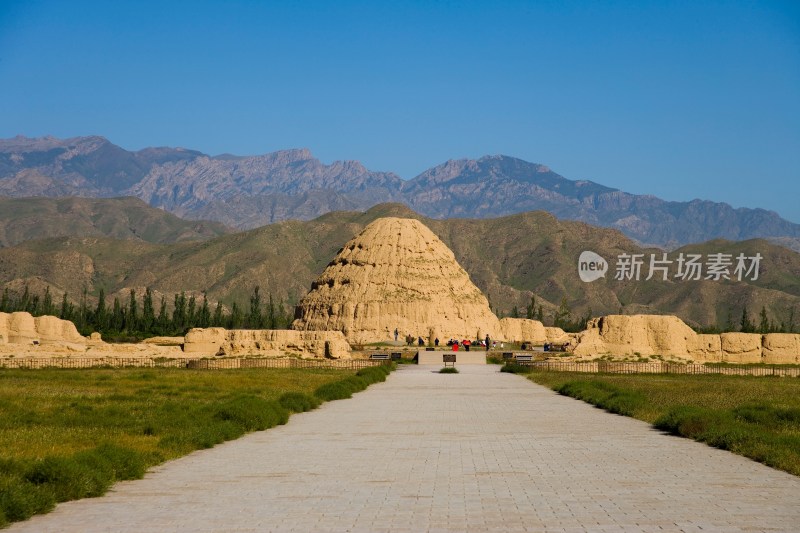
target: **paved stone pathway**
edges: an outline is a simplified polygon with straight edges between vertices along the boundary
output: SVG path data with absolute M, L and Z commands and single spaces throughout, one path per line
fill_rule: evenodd
M 120 483 L 105 497 L 61 504 L 54 512 L 11 527 L 10 531 L 51 532 L 366 531 L 647 531 L 800 531 L 800 479 L 723 451 L 682 439 L 663 435 L 641 422 L 603 412 L 578 401 L 560 396 L 521 377 L 499 373 L 496 366 L 462 366 L 458 375 L 440 375 L 431 367 L 402 366 L 386 383 L 375 385 L 350 400 L 330 402 L 314 412 L 293 416 L 289 424 L 191 455 L 156 468 L 142 480 Z

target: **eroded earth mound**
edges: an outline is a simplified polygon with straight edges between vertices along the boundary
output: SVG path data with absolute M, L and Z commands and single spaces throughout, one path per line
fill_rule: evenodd
M 591 358 L 604 355 L 620 357 L 631 356 L 661 356 L 669 359 L 686 360 L 697 362 L 759 363 L 792 364 L 800 363 L 800 335 L 773 333 L 769 334 L 747 333 L 698 334 L 677 317 L 654 315 L 610 315 L 590 320 L 586 330 L 577 335 L 577 343 L 573 351 L 575 355 Z
M 501 323 L 491 311 L 487 299 L 473 283 L 464 269 L 458 264 L 453 253 L 434 233 L 418 220 L 389 217 L 376 220 L 346 244 L 312 285 L 311 290 L 297 306 L 297 318 L 292 327 L 297 330 L 337 330 L 343 332 L 350 343 L 366 343 L 390 340 L 397 328 L 400 338 L 410 335 L 416 339 L 481 338 L 487 334 L 494 339 L 502 335 Z

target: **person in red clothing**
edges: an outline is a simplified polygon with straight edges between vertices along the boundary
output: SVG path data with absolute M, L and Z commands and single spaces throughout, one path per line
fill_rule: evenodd
M 465 339 L 462 343 L 464 345 L 465 349 L 465 351 L 470 351 L 470 348 L 471 342 L 469 339 Z

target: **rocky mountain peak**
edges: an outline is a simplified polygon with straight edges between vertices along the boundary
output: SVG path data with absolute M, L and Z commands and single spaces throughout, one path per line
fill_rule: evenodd
M 586 180 L 572 181 L 552 171 L 549 167 L 504 155 L 489 155 L 474 159 L 453 159 L 432 168 L 406 182 L 394 173 L 372 171 L 357 161 L 319 162 L 308 149 L 291 149 L 253 156 L 218 155 L 213 157 L 183 148 L 147 148 L 134 152 L 124 150 L 100 136 L 67 138 L 18 136 L 0 141 L 0 196 L 77 196 L 88 197 L 133 196 L 187 218 L 218 220 L 243 230 L 286 219 L 309 219 L 334 210 L 363 210 L 383 202 L 403 202 L 419 213 L 435 218 L 462 217 L 488 218 L 534 210 L 546 210 L 560 218 L 620 229 L 639 242 L 669 247 L 721 237 L 735 240 L 758 237 L 800 239 L 800 225 L 784 220 L 774 212 L 757 209 L 734 209 L 727 204 L 708 201 L 668 202 L 652 196 L 630 194 Z

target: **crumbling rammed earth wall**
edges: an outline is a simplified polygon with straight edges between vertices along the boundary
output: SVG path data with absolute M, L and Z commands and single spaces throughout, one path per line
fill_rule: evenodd
M 726 333 L 718 335 L 698 334 L 677 317 L 654 315 L 609 315 L 590 320 L 586 330 L 578 334 L 573 354 L 587 357 L 609 355 L 622 357 L 629 356 L 663 356 L 669 358 L 704 362 L 794 364 L 800 362 L 800 334 L 776 334 Z

